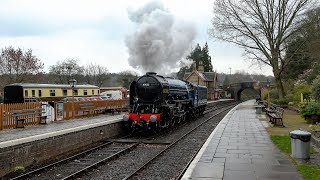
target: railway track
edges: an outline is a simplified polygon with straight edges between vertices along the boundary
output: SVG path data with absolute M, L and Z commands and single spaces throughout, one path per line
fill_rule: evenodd
M 24 179 L 71 179 L 75 178 L 79 176 L 83 173 L 91 170 L 96 167 L 121 155 L 122 154 L 127 152 L 137 147 L 138 143 L 121 144 L 119 143 L 107 142 L 103 144 L 93 148 L 70 157 L 29 172 L 14 178 L 12 178 L 13 180 Z
M 197 132 L 196 131 L 211 120 L 213 118 L 230 109 L 230 107 L 227 107 L 216 113 L 195 127 L 173 142 L 164 149 L 149 160 L 130 174 L 126 176 L 123 180 L 132 179 L 157 179 L 161 178 L 168 179 L 177 179 L 181 178 L 186 169 L 191 161 L 191 160 L 188 161 L 186 166 L 182 166 L 181 170 L 174 175 L 174 174 L 164 177 L 163 176 L 164 173 L 168 175 L 168 172 L 164 172 L 167 170 L 158 171 L 156 170 L 158 165 L 162 164 L 164 166 L 173 169 L 178 163 L 179 165 L 177 169 L 179 169 L 180 163 L 179 159 L 184 158 L 174 155 L 170 155 L 170 150 L 174 148 L 181 149 L 180 153 L 184 154 L 183 147 L 194 146 L 195 144 L 199 144 L 195 138 L 192 142 L 188 138 L 191 134 L 193 137 L 200 137 L 205 134 L 208 134 L 207 128 L 203 128 L 203 129 Z M 193 159 L 195 156 L 202 146 L 198 146 L 198 148 L 195 152 L 191 153 Z M 174 161 L 170 160 L 167 159 L 174 159 Z M 191 150 L 185 150 L 190 151 Z M 166 164 L 163 163 L 166 162 Z M 161 159 L 163 160 L 158 160 Z
M 179 129 L 179 126 L 172 130 L 162 132 L 151 137 L 136 138 L 129 135 L 120 139 L 114 140 L 111 142 L 107 142 L 99 146 L 65 159 L 48 165 L 32 171 L 14 178 L 12 179 L 75 179 L 78 177 L 83 177 L 80 179 L 92 179 L 95 175 L 108 169 L 107 175 L 96 179 L 126 179 L 133 178 L 133 179 L 140 178 L 145 179 L 144 176 L 138 176 L 139 173 L 155 162 L 160 157 L 185 139 L 189 135 L 211 119 L 220 115 L 224 112 L 233 107 L 235 103 L 227 103 L 229 104 L 215 106 L 215 108 L 204 111 L 204 117 L 214 111 L 219 111 L 199 124 L 193 130 L 189 130 L 186 134 L 177 139 L 174 135 L 169 139 L 170 131 L 175 131 Z M 204 141 L 197 150 L 192 153 L 192 155 L 184 165 L 180 165 L 180 167 L 185 167 L 201 147 Z M 208 134 L 208 130 L 204 130 L 202 136 L 207 138 Z M 182 147 L 187 147 L 190 143 L 186 142 Z M 183 173 L 183 169 L 178 172 Z M 162 136 L 159 139 L 158 136 Z

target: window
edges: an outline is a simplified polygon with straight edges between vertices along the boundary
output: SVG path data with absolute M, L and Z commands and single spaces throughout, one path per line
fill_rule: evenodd
M 63 96 L 67 96 L 67 89 L 63 89 Z
M 100 94 L 100 90 L 98 90 L 98 96 Z
M 94 95 L 94 90 L 92 90 L 92 95 Z
M 86 95 L 84 96 L 88 95 L 87 90 L 83 90 L 83 95 Z
M 41 97 L 42 95 L 42 91 L 40 90 L 38 90 L 38 96 Z
M 28 90 L 25 90 L 25 97 L 28 97 Z
M 50 90 L 50 96 L 55 96 L 55 90 Z
M 32 90 L 32 97 L 35 97 L 35 90 Z
M 78 94 L 78 90 L 74 90 L 74 95 L 77 96 Z

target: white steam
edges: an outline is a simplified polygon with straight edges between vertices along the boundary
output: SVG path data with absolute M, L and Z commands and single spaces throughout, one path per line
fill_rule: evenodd
M 152 71 L 162 74 L 170 73 L 172 68 L 175 68 L 179 66 L 177 62 L 183 59 L 190 47 L 192 42 L 195 37 L 195 28 L 190 24 L 176 20 L 172 14 L 166 10 L 164 8 L 163 4 L 159 1 L 152 1 L 140 9 L 133 11 L 128 10 L 129 19 L 137 24 L 136 30 L 134 33 L 126 37 L 126 45 L 129 51 L 129 65 L 135 68 L 137 68 L 144 72 Z

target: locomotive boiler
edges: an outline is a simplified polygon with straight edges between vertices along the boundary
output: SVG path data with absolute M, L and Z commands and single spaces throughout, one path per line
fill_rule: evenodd
M 207 104 L 207 88 L 204 86 L 195 85 L 186 81 L 184 81 L 168 77 L 164 77 L 153 72 L 149 72 L 131 83 L 130 88 L 130 95 L 129 99 L 130 109 L 130 113 L 123 116 L 126 127 L 130 128 L 133 131 L 137 131 L 160 130 L 158 129 L 174 126 L 187 118 L 193 117 L 202 114 Z

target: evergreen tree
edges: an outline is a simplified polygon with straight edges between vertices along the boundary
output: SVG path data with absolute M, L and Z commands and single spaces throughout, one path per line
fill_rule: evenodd
M 201 60 L 203 67 L 204 65 L 204 71 L 207 72 L 212 72 L 213 70 L 213 68 L 211 62 L 211 57 L 209 54 L 209 50 L 207 42 L 206 42 L 203 48 L 200 47 L 199 42 L 196 46 L 190 53 L 186 58 L 196 64 L 196 69 L 198 69 Z M 183 79 L 184 74 L 188 71 L 191 72 L 192 70 L 192 63 L 191 66 L 182 66 L 177 74 L 177 76 L 179 79 Z
M 297 29 L 300 31 L 297 31 L 296 35 L 291 38 L 287 46 L 285 60 L 289 62 L 284 70 L 284 79 L 291 79 L 295 80 L 299 78 L 300 80 L 300 76 L 310 84 L 315 77 L 319 74 L 320 66 L 320 54 L 318 49 L 320 48 L 320 8 L 317 8 L 308 12 L 308 14 L 301 25 Z
M 204 71 L 207 72 L 212 72 L 213 70 L 213 68 L 211 62 L 211 56 L 209 54 L 209 50 L 207 42 L 206 42 L 203 48 L 202 49 L 202 57 L 201 59 L 203 63 L 204 67 Z
M 200 46 L 199 44 L 199 42 L 196 46 L 186 58 L 189 60 L 194 61 L 192 62 L 196 63 L 196 68 L 198 68 L 200 60 L 201 60 L 202 55 L 202 51 Z M 191 69 L 192 69 L 192 67 L 188 68 Z

